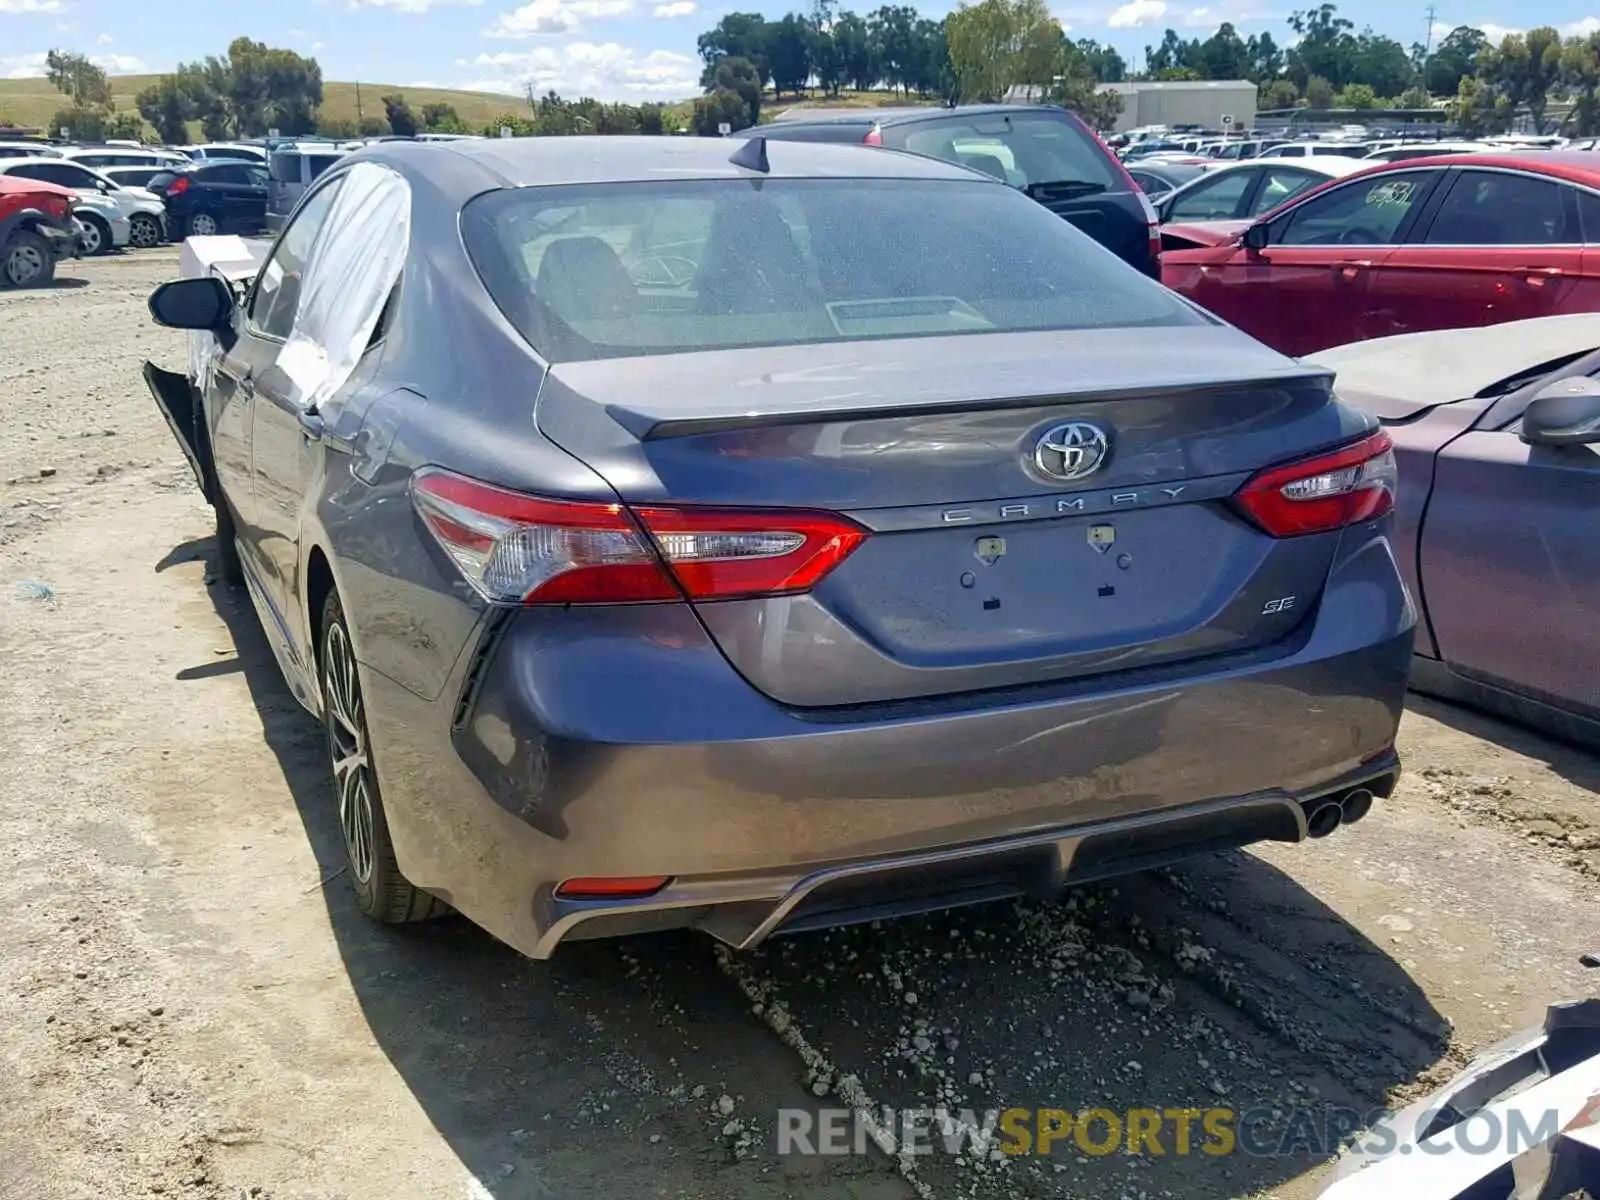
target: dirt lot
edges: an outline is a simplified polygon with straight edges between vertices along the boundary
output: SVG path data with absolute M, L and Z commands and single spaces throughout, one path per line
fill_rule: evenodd
M 52 290 L 0 293 L 0 806 L 6 869 L 0 876 L 0 1197 L 540 1198 L 600 1195 L 881 1200 L 902 1196 L 1315 1196 L 1322 1156 L 1085 1156 L 1069 1145 L 1048 1160 L 957 1157 L 778 1157 L 777 1109 L 822 1104 L 1087 1107 L 1346 1104 L 1363 1109 L 1425 1090 L 1486 1042 L 1536 1019 L 1546 1001 L 1597 990 L 1577 956 L 1600 947 L 1600 762 L 1444 706 L 1418 702 L 1402 729 L 1408 774 L 1399 796 L 1324 842 L 1229 855 L 1083 892 L 1056 906 L 1013 905 L 787 941 L 738 960 L 691 936 L 572 946 L 547 965 L 528 963 L 457 919 L 396 933 L 364 923 L 347 892 L 319 730 L 283 688 L 246 600 L 211 579 L 209 517 L 137 374 L 144 356 L 181 368 L 181 339 L 149 325 L 142 297 L 177 265 L 170 250 L 72 265 Z

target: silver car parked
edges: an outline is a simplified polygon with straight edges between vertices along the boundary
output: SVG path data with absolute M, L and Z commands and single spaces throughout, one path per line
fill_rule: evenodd
M 570 939 L 688 925 L 745 948 L 775 933 L 1026 894 L 1254 841 L 1325 835 L 1390 792 L 1415 619 L 1391 547 L 1394 459 L 1376 421 L 1334 399 L 1329 372 L 1287 359 L 1183 302 L 1020 193 L 978 173 L 930 158 L 829 143 L 582 137 L 376 145 L 342 160 L 316 181 L 262 263 L 202 261 L 218 238 L 186 246 L 195 277 L 164 284 L 149 301 L 158 322 L 197 332 L 189 376 L 148 366 L 145 374 L 215 508 L 223 573 L 245 583 L 294 695 L 325 723 L 336 803 L 361 908 L 383 922 L 414 920 L 450 905 L 534 958 Z

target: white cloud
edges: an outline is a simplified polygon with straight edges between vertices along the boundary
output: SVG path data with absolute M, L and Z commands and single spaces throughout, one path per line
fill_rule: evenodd
M 50 13 L 61 11 L 63 6 L 60 0 L 0 0 L 0 14 L 27 14 Z
M 10 56 L 0 56 L 0 78 L 14 79 L 44 77 L 47 73 L 47 52 L 41 51 L 36 53 Z M 131 55 L 106 54 L 90 56 L 92 62 L 110 75 L 146 73 L 149 69 L 143 60 Z
M 1205 7 L 1199 7 L 1188 10 L 1182 17 L 1182 23 L 1187 27 L 1194 28 L 1212 26 L 1220 23 L 1219 19 L 1213 16 L 1211 8 Z
M 405 13 L 424 13 L 435 7 L 479 6 L 484 0 L 347 0 L 347 7 L 351 9 L 371 8 L 384 9 Z
M 575 42 L 556 48 L 541 47 L 530 52 L 481 54 L 471 62 L 476 67 L 493 69 L 496 77 L 461 85 L 467 89 L 520 94 L 529 84 L 538 94 L 553 89 L 568 97 L 589 96 L 604 100 L 678 99 L 698 93 L 699 62 L 696 58 L 660 49 L 643 54 L 615 43 L 598 44 Z
M 676 18 L 694 14 L 698 8 L 695 0 L 669 0 L 669 2 L 656 4 L 653 10 L 653 15 L 658 18 Z
M 103 33 L 97 36 L 96 41 L 96 45 L 108 45 L 113 44 L 115 39 L 109 34 Z
M 531 0 L 515 10 L 500 13 L 493 25 L 484 31 L 487 36 L 501 38 L 522 38 L 552 34 L 571 34 L 581 30 L 583 20 L 625 15 L 634 11 L 634 0 Z
M 1562 27 L 1562 32 L 1568 36 L 1588 36 L 1600 31 L 1600 17 L 1592 16 L 1587 16 Z
M 1437 46 L 1453 29 L 1464 26 L 1478 29 L 1483 32 L 1491 44 L 1498 45 L 1504 37 L 1527 33 L 1527 27 L 1517 26 L 1508 26 L 1492 21 L 1466 21 L 1446 22 L 1440 21 L 1433 24 L 1431 31 L 1433 45 Z M 1568 37 L 1586 36 L 1600 31 L 1600 16 L 1587 16 L 1580 19 L 1557 27 L 1561 34 Z
M 1158 21 L 1164 16 L 1168 5 L 1161 0 L 1129 0 L 1109 14 L 1106 24 L 1114 28 L 1135 28 Z

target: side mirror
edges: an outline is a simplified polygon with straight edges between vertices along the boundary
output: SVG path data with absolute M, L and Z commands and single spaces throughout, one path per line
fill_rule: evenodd
M 1561 379 L 1541 389 L 1524 411 L 1520 436 L 1527 444 L 1554 446 L 1600 444 L 1600 382 L 1585 375 Z
M 156 324 L 175 329 L 215 331 L 229 324 L 235 301 L 231 290 L 222 280 L 210 276 L 172 281 L 161 285 L 152 292 L 146 304 Z
M 1262 222 L 1247 227 L 1241 236 L 1240 244 L 1252 252 L 1258 252 L 1265 249 L 1268 244 L 1269 229 L 1266 223 Z

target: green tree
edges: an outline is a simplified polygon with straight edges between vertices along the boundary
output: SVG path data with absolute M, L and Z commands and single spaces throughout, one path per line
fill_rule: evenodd
M 875 87 L 882 77 L 882 64 L 880 51 L 873 38 L 872 31 L 865 20 L 854 12 L 841 12 L 833 24 L 832 37 L 838 53 L 842 70 L 842 81 L 848 82 L 857 90 L 869 90 Z
M 1123 82 L 1127 77 L 1127 66 L 1125 61 L 1117 50 L 1109 45 L 1103 45 L 1092 39 L 1085 39 L 1076 41 L 1077 48 L 1084 58 L 1090 70 L 1098 81 L 1105 83 Z
M 1376 35 L 1369 28 L 1353 39 L 1349 78 L 1345 82 L 1349 84 L 1361 83 L 1371 87 L 1378 96 L 1394 96 L 1413 84 L 1417 76 L 1416 68 L 1403 46 L 1392 38 Z
M 1315 8 L 1293 12 L 1287 22 L 1301 40 L 1286 55 L 1287 71 L 1298 86 L 1306 89 L 1311 76 L 1318 75 L 1337 88 L 1351 81 L 1356 48 L 1352 22 L 1337 15 L 1337 6 L 1332 3 L 1324 3 Z
M 1308 78 L 1304 91 L 1307 106 L 1313 109 L 1320 110 L 1331 108 L 1334 102 L 1334 89 L 1330 81 L 1321 76 L 1313 75 Z
M 1572 38 L 1564 44 L 1562 56 L 1562 82 L 1572 93 L 1573 107 L 1569 120 L 1569 134 L 1576 136 L 1593 136 L 1600 131 L 1600 64 L 1600 32 Z
M 728 57 L 719 60 L 714 70 L 709 91 L 729 91 L 739 96 L 746 106 L 747 118 L 738 128 L 759 123 L 762 98 L 762 84 L 758 66 L 750 61 L 740 57 Z
M 421 111 L 422 127 L 429 132 L 462 133 L 466 132 L 466 128 L 453 105 L 443 102 L 435 102 L 424 105 Z
M 765 18 L 755 13 L 734 12 L 724 15 L 713 29 L 700 35 L 697 41 L 697 48 L 705 67 L 700 84 L 709 91 L 718 86 L 715 82 L 717 67 L 725 58 L 743 59 L 755 67 L 758 84 L 764 86 L 770 76 L 768 57 L 769 29 Z
M 892 87 L 909 91 L 917 74 L 920 55 L 917 28 L 919 17 L 916 9 L 905 5 L 879 7 L 867 19 L 872 38 L 877 46 L 884 78 Z
M 813 68 L 812 45 L 812 30 L 806 20 L 791 12 L 780 20 L 769 25 L 766 47 L 775 97 L 787 90 L 798 95 L 810 78 Z
M 155 130 L 159 140 L 169 144 L 180 144 L 188 141 L 188 122 L 196 117 L 198 108 L 191 94 L 185 89 L 177 75 L 166 75 L 140 91 L 136 98 L 136 104 L 141 115 Z
M 1493 132 L 1501 132 L 1508 128 L 1513 111 L 1511 104 L 1502 97 L 1497 96 L 1493 88 L 1477 76 L 1467 76 L 1460 81 L 1456 98 L 1451 106 L 1451 116 L 1466 136 L 1477 137 Z
M 1066 44 L 1059 25 L 1050 14 L 1043 0 L 982 0 L 978 4 L 964 5 L 948 17 L 947 32 L 950 58 L 961 98 L 968 101 L 997 102 L 1019 83 L 1045 88 L 1051 85 L 1061 63 Z M 1074 50 L 1080 63 L 1087 60 Z
M 659 136 L 665 133 L 665 111 L 664 106 L 658 103 L 646 103 L 639 106 L 638 113 L 638 132 L 645 135 Z
M 695 133 L 701 136 L 717 136 L 720 131 L 719 126 L 725 122 L 734 131 L 753 125 L 747 101 L 739 93 L 730 89 L 719 87 L 694 101 L 692 113 L 692 126 Z
M 390 134 L 392 132 L 386 120 L 374 114 L 366 114 L 358 121 L 358 134 L 362 137 L 378 137 Z
M 1403 109 L 1424 109 L 1431 107 L 1431 98 L 1426 88 L 1419 84 L 1413 84 L 1402 92 L 1395 98 L 1394 106 Z
M 1550 90 L 1560 78 L 1562 70 L 1562 41 L 1557 31 L 1549 27 L 1538 27 L 1523 35 L 1507 35 L 1499 46 L 1484 50 L 1479 57 L 1479 76 L 1493 91 L 1497 99 L 1506 103 L 1514 113 L 1519 108 L 1527 111 L 1536 128 L 1542 129 Z
M 419 123 L 402 94 L 396 93 L 381 97 L 383 103 L 389 128 L 392 133 L 404 136 L 415 136 L 419 129 Z
M 1191 39 L 1187 42 L 1179 36 L 1175 30 L 1169 28 L 1164 31 L 1161 43 L 1155 47 L 1145 46 L 1146 71 L 1154 79 L 1175 78 L 1199 78 L 1199 41 Z M 1170 73 L 1181 71 L 1190 73 L 1175 76 Z
M 112 106 L 112 97 L 105 72 L 83 55 L 51 48 L 46 54 L 47 76 L 55 88 L 69 98 L 73 107 L 83 109 Z
M 1295 106 L 1299 101 L 1300 95 L 1293 82 L 1287 79 L 1273 79 L 1258 86 L 1258 109 L 1264 111 L 1287 109 Z
M 1339 91 L 1333 98 L 1333 108 L 1370 109 L 1378 107 L 1378 98 L 1371 85 L 1364 83 L 1351 83 Z
M 1216 80 L 1231 80 L 1248 78 L 1252 67 L 1248 47 L 1231 23 L 1223 22 L 1212 36 L 1200 44 L 1198 52 L 1199 60 L 1198 68 L 1205 78 Z
M 1284 54 L 1268 31 L 1252 36 L 1247 39 L 1246 46 L 1250 67 L 1246 77 L 1259 83 L 1276 80 L 1283 73 L 1285 62 Z
M 828 94 L 837 94 L 844 77 L 844 67 L 842 53 L 833 35 L 836 19 L 835 0 L 815 0 L 808 22 L 813 69 L 819 86 Z
M 1424 70 L 1424 82 L 1429 92 L 1439 95 L 1457 96 L 1461 79 L 1478 74 L 1479 57 L 1489 46 L 1489 38 L 1479 29 L 1468 26 L 1460 26 L 1451 30 L 1427 59 Z

